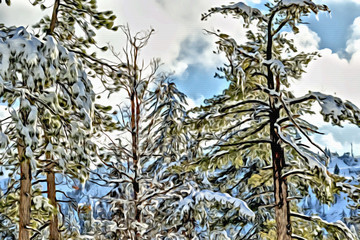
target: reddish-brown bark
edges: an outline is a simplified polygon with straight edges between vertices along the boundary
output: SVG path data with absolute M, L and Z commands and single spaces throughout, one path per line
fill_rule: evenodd
M 288 189 L 286 180 L 281 177 L 282 171 L 285 166 L 285 160 L 284 151 L 280 144 L 280 141 L 275 124 L 278 120 L 280 116 L 280 109 L 276 105 L 277 98 L 270 96 L 269 102 L 271 110 L 270 119 L 270 133 L 272 157 L 273 171 L 275 206 L 275 217 L 277 229 L 277 240 L 291 240 L 292 229 L 291 228 L 290 211 L 289 204 L 287 199 L 288 195 Z M 274 12 L 269 19 L 267 30 L 267 45 L 266 60 L 272 60 L 273 41 L 272 22 L 275 16 L 276 12 Z M 268 88 L 280 92 L 280 80 L 277 75 L 274 82 L 274 76 L 269 65 L 267 68 L 267 80 Z
M 31 201 L 31 182 L 32 178 L 30 161 L 25 157 L 25 149 L 23 145 L 23 142 L 20 138 L 18 141 L 18 153 L 20 161 L 20 186 L 19 219 L 19 240 L 30 240 L 30 230 L 26 228 L 30 226 Z
M 50 166 L 47 171 L 47 190 L 48 198 L 54 209 L 57 209 L 56 195 L 56 191 L 55 174 L 53 170 L 53 165 L 50 165 Z M 52 240 L 59 240 L 60 236 L 58 228 L 58 221 L 57 210 L 55 210 L 50 217 L 50 226 L 49 224 L 50 234 L 49 239 Z M 48 159 L 50 158 L 50 154 L 46 153 Z
M 280 147 L 279 139 L 276 133 L 275 127 L 271 123 L 271 141 L 272 139 L 271 148 L 272 152 L 273 174 L 274 187 L 275 205 L 275 217 L 277 229 L 277 239 L 286 240 L 291 240 L 291 228 L 290 213 L 289 202 L 287 201 L 288 193 L 288 189 L 286 180 L 282 178 L 281 174 L 285 164 L 284 152 L 281 146 Z M 273 120 L 277 120 L 276 115 Z

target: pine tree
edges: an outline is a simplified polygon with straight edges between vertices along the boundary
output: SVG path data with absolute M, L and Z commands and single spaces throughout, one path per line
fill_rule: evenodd
M 74 53 L 82 60 L 84 65 L 88 67 L 92 70 L 89 76 L 94 77 L 100 77 L 106 71 L 110 70 L 114 71 L 116 70 L 110 62 L 97 58 L 97 52 L 92 49 L 98 49 L 102 51 L 107 51 L 109 47 L 105 46 L 99 47 L 96 38 L 97 30 L 104 28 L 104 29 L 115 31 L 120 27 L 113 25 L 116 17 L 111 10 L 101 11 L 97 10 L 97 0 L 87 1 L 59 0 L 53 0 L 53 4 L 46 6 L 44 1 L 36 0 L 31 4 L 38 6 L 43 10 L 50 8 L 52 12 L 51 16 L 44 16 L 33 28 L 39 30 L 39 36 L 42 34 L 50 34 L 60 42 L 62 43 L 65 48 Z
M 95 177 L 104 184 L 113 186 L 113 188 L 103 200 L 111 205 L 111 219 L 116 225 L 105 232 L 106 235 L 112 234 L 117 239 L 151 239 L 164 236 L 181 235 L 181 225 L 166 224 L 164 220 L 170 216 L 174 208 L 172 204 L 180 199 L 185 195 L 188 188 L 184 181 L 184 173 L 174 171 L 180 164 L 182 158 L 191 153 L 185 135 L 180 133 L 183 126 L 185 95 L 178 90 L 167 74 L 159 72 L 160 63 L 158 59 L 153 59 L 147 67 L 139 56 L 141 52 L 148 42 L 153 30 L 132 35 L 128 27 L 121 27 L 127 39 L 126 46 L 121 54 L 117 53 L 112 49 L 119 62 L 119 68 L 116 74 L 109 74 L 112 82 L 107 87 L 111 94 L 122 94 L 126 97 L 123 101 L 118 103 L 119 109 L 115 114 L 120 131 L 109 134 L 112 128 L 108 129 L 104 126 L 104 134 L 118 137 L 108 137 L 110 143 L 102 149 L 100 158 L 110 174 L 97 174 Z M 103 211 L 99 204 L 98 211 Z
M 328 172 L 323 164 L 325 153 L 308 135 L 317 133 L 317 127 L 300 118 L 305 114 L 312 113 L 311 106 L 315 101 L 320 104 L 325 121 L 330 121 L 335 125 L 340 125 L 341 121 L 347 120 L 355 124 L 359 124 L 359 109 L 349 101 L 344 102 L 338 98 L 313 91 L 302 97 L 296 98 L 288 88 L 290 79 L 299 79 L 308 63 L 319 54 L 299 52 L 291 39 L 287 38 L 284 27 L 288 26 L 295 34 L 299 31 L 298 24 L 302 22 L 302 17 L 312 12 L 316 14 L 320 11 L 330 11 L 326 5 L 317 5 L 311 1 L 276 0 L 266 4 L 268 11 L 264 13 L 241 2 L 231 5 L 213 8 L 201 18 L 205 20 L 215 13 L 228 14 L 243 20 L 243 26 L 246 30 L 246 39 L 240 43 L 225 33 L 217 32 L 207 32 L 217 37 L 218 53 L 224 53 L 228 61 L 224 67 L 220 67 L 216 76 L 229 81 L 229 87 L 221 94 L 205 101 L 206 105 L 194 110 L 199 116 L 193 120 L 193 130 L 198 132 L 200 140 L 206 143 L 211 141 L 211 145 L 199 163 L 202 168 L 216 170 L 208 173 L 210 183 L 215 190 L 228 193 L 237 198 L 244 199 L 257 215 L 248 233 L 239 233 L 246 239 L 255 234 L 266 239 L 314 238 L 311 232 L 305 234 L 299 229 L 314 222 L 335 236 L 345 236 L 351 239 L 355 239 L 350 230 L 342 222 L 328 223 L 315 216 L 311 217 L 299 213 L 300 209 L 293 201 L 307 195 L 310 187 L 321 203 L 331 204 L 334 199 L 334 193 L 345 189 L 340 179 Z M 304 141 L 321 151 L 324 155 L 317 154 L 309 149 Z M 258 28 L 253 30 L 250 26 Z
M 34 28 L 38 28 L 43 31 L 35 36 L 39 37 L 44 34 L 49 35 L 61 42 L 66 49 L 60 49 L 67 54 L 69 50 L 72 58 L 76 55 L 82 59 L 86 66 L 92 68 L 92 74 L 94 77 L 98 73 L 102 73 L 104 66 L 110 68 L 109 64 L 102 62 L 96 58 L 96 53 L 88 54 L 86 50 L 91 46 L 96 46 L 95 35 L 96 35 L 94 30 L 103 27 L 114 30 L 118 29 L 114 24 L 115 17 L 111 11 L 97 12 L 96 1 L 86 2 L 81 2 L 55 0 L 52 6 L 52 17 L 45 16 Z M 56 198 L 56 193 L 61 191 L 56 190 L 55 175 L 59 167 L 57 163 L 58 159 L 54 159 L 58 155 L 51 153 L 55 151 L 54 142 L 62 142 L 66 136 L 57 135 L 56 138 L 51 131 L 45 130 L 46 151 L 45 152 L 47 164 L 43 170 L 46 172 L 47 180 L 47 189 L 48 197 L 55 210 L 58 205 Z M 31 187 L 31 175 L 28 170 L 30 165 L 23 161 L 21 169 L 24 169 L 24 184 L 22 184 L 20 197 L 25 198 L 22 202 L 26 205 L 21 204 L 20 211 L 27 214 L 20 214 L 20 222 L 26 222 L 20 226 L 26 226 L 30 220 L 29 212 L 30 206 L 30 196 L 29 192 Z M 74 162 L 68 166 L 61 166 L 60 169 L 71 177 L 78 177 L 84 180 L 87 174 L 85 169 L 89 166 L 89 162 L 82 164 L 76 163 L 78 160 L 76 156 L 72 156 Z M 65 99 L 67 104 L 76 103 L 78 108 L 81 102 L 85 100 L 91 105 L 90 101 L 93 101 L 93 94 L 88 91 L 91 83 L 81 84 L 74 91 L 79 91 L 72 96 L 79 95 L 76 99 Z M 50 214 L 50 239 L 59 239 L 59 233 L 58 218 L 57 214 Z M 80 118 L 86 118 L 87 124 L 86 128 L 91 128 L 92 123 L 89 117 L 93 118 L 93 115 L 88 115 L 90 109 L 86 109 L 80 113 Z M 66 84 L 58 80 L 57 86 L 64 91 L 67 91 L 66 98 L 72 91 L 72 89 L 68 90 Z M 39 5 L 43 10 L 47 8 L 42 1 L 34 1 L 32 5 Z M 86 155 L 90 153 L 87 147 L 83 146 L 84 152 L 76 150 L 82 159 L 81 154 Z M 25 232 L 25 238 L 29 237 L 27 231 L 23 231 L 20 227 L 21 234 Z M 42 125 L 46 129 L 51 127 L 46 122 Z M 62 159 L 65 152 L 72 149 L 65 149 L 63 153 L 59 154 Z M 18 149 L 19 153 L 24 152 L 20 144 Z M 80 29 L 85 36 L 81 36 L 76 29 Z M 91 143 L 83 138 L 78 141 L 89 143 Z M 59 124 L 64 125 L 63 119 L 59 119 Z M 70 142 L 69 146 L 73 146 L 74 142 Z M 68 111 L 69 116 L 75 115 Z M 106 46 L 100 49 L 106 51 Z M 78 71 L 74 67 L 71 71 Z M 56 69 L 50 69 L 53 71 L 59 71 Z M 6 4 L 11 5 L 9 0 Z M 78 128 L 78 126 L 73 126 L 73 128 Z M 51 67 L 53 65 L 47 64 Z M 77 74 L 73 72 L 72 75 Z M 27 198 L 22 196 L 28 196 Z
M 337 164 L 336 163 L 334 170 L 334 174 L 338 174 L 337 175 L 340 173 L 340 170 Z
M 97 18 L 103 22 L 92 21 L 91 25 L 101 28 L 107 24 L 113 25 L 113 21 L 115 18 L 111 11 L 106 12 L 106 16 L 111 16 L 107 19 L 102 12 L 97 12 L 96 7 L 96 1 L 88 3 L 55 0 L 52 9 L 52 14 L 51 18 L 46 17 L 38 24 L 33 27 L 40 27 L 46 35 L 51 35 L 63 43 L 69 50 L 76 51 L 77 55 L 81 52 L 81 57 L 88 57 L 85 49 L 92 45 L 96 44 L 94 39 L 95 33 L 88 25 L 86 18 L 86 14 L 88 17 L 99 16 L 101 17 Z M 54 168 L 54 164 L 48 166 L 46 170 L 47 174 L 47 185 L 48 197 L 55 208 L 57 208 L 56 195 L 56 188 Z M 52 216 L 54 217 L 50 219 L 50 239 L 56 240 L 60 238 L 57 214 Z M 87 38 L 78 37 L 75 31 L 75 27 L 79 27 L 86 34 Z M 47 159 L 51 159 L 51 153 L 47 151 Z M 79 165 L 78 168 L 84 168 L 89 165 L 88 163 L 83 166 Z M 41 8 L 45 10 L 45 5 L 41 3 Z M 34 5 L 39 4 L 35 0 Z M 94 52 L 92 56 L 96 56 Z M 89 61 L 84 61 L 89 64 Z M 96 59 L 94 57 L 90 60 Z M 75 174 L 73 177 L 77 177 Z
M 38 177 L 44 172 L 48 172 L 51 166 L 51 171 L 73 171 L 74 175 L 84 175 L 76 169 L 76 165 L 84 164 L 90 147 L 87 138 L 91 127 L 92 103 L 94 97 L 91 84 L 86 75 L 80 62 L 51 36 L 47 36 L 44 41 L 39 40 L 23 28 L 5 29 L 2 33 L 3 46 L 2 51 L 3 60 L 1 66 L 2 100 L 8 104 L 11 112 L 11 119 L 2 123 L 2 128 L 6 127 L 4 142 L 1 146 L 7 146 L 5 153 L 5 158 L 10 166 L 20 166 L 20 178 L 19 221 L 19 239 L 30 239 L 32 233 L 37 236 L 41 231 L 35 229 L 43 229 L 47 224 L 44 217 L 34 214 L 30 215 L 37 210 L 44 210 L 56 221 L 58 213 L 55 200 L 56 188 L 47 190 L 53 194 L 49 204 L 41 195 L 41 187 L 35 187 L 32 191 L 32 185 L 44 181 Z M 7 190 L 8 194 L 13 193 L 17 188 Z M 74 169 L 69 169 L 67 165 L 70 161 Z M 55 235 L 54 240 L 59 238 Z M 55 182 L 54 175 L 52 181 Z M 30 209 L 34 207 L 34 212 Z

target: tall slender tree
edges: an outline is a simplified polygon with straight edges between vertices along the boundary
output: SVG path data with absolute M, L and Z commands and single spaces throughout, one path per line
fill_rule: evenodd
M 80 2 L 55 0 L 52 6 L 52 13 L 51 17 L 46 16 L 37 24 L 33 27 L 40 29 L 43 33 L 40 32 L 36 35 L 39 37 L 44 34 L 49 35 L 61 42 L 71 53 L 79 56 L 86 65 L 91 67 L 95 75 L 102 72 L 102 66 L 110 67 L 110 65 L 98 60 L 95 53 L 88 54 L 86 50 L 91 46 L 96 46 L 95 35 L 94 28 L 98 29 L 102 27 L 109 29 L 116 30 L 117 27 L 113 27 L 115 17 L 110 10 L 103 12 L 97 11 L 96 1 L 86 2 Z M 45 141 L 49 147 L 45 152 L 48 164 L 44 166 L 47 177 L 47 191 L 49 199 L 55 210 L 57 209 L 55 174 L 58 164 L 54 163 L 56 155 L 51 152 L 56 150 L 52 148 L 54 142 L 58 142 L 64 136 L 58 135 L 58 139 L 54 141 L 54 136 L 51 131 L 45 130 Z M 50 218 L 49 229 L 50 227 L 50 239 L 59 239 L 59 233 L 58 218 L 57 214 L 52 214 Z M 42 9 L 46 9 L 49 2 L 45 1 L 34 1 L 32 5 L 40 5 Z M 84 98 L 84 85 L 80 85 L 78 91 L 81 91 L 79 97 L 75 100 L 78 102 Z M 24 164 L 23 168 L 24 181 L 28 182 L 31 177 L 27 172 Z M 25 183 L 21 185 L 21 193 L 29 191 L 30 185 Z M 28 214 L 20 214 L 20 222 L 24 221 L 28 222 L 29 217 Z M 67 173 L 77 177 L 81 176 L 76 171 L 70 169 Z M 60 89 L 66 90 L 67 85 L 59 82 L 57 82 Z M 20 207 L 20 211 L 29 212 L 30 205 L 26 204 L 24 207 L 26 211 Z M 29 203 L 30 199 L 30 194 L 22 194 L 19 196 L 28 196 L 27 201 L 20 201 L 25 203 Z M 86 37 L 80 37 L 76 29 L 80 29 Z M 43 125 L 44 129 L 51 127 L 45 122 Z M 84 166 L 78 165 L 77 168 L 82 169 L 88 164 Z M 23 149 L 19 148 L 19 152 L 24 152 Z M 69 94 L 72 90 L 67 90 Z M 79 93 L 74 94 L 79 96 Z
M 183 177 L 170 171 L 171 167 L 175 166 L 186 149 L 185 139 L 180 133 L 184 113 L 185 95 L 178 90 L 173 82 L 163 73 L 159 73 L 160 64 L 159 59 L 153 59 L 147 67 L 140 57 L 140 53 L 147 44 L 152 34 L 153 30 L 132 35 L 128 27 L 123 26 L 122 29 L 127 39 L 126 45 L 121 53 L 117 53 L 112 49 L 115 56 L 118 60 L 118 72 L 108 72 L 109 80 L 105 85 L 111 94 L 123 94 L 123 102 L 118 102 L 119 110 L 115 116 L 120 129 L 119 136 L 116 140 L 110 137 L 108 147 L 104 147 L 102 154 L 107 156 L 103 162 L 110 172 L 107 176 L 98 179 L 114 186 L 112 191 L 102 199 L 111 203 L 112 219 L 118 226 L 112 230 L 116 238 L 127 239 L 149 239 L 157 234 L 164 235 L 164 226 L 161 222 L 160 212 L 167 211 L 165 206 L 169 206 L 170 200 L 179 198 L 179 194 L 187 188 L 182 181 Z M 104 134 L 108 135 L 108 129 L 104 128 Z
M 47 36 L 43 42 L 29 33 L 23 28 L 3 30 L 2 39 L 3 43 L 2 54 L 3 58 L 2 65 L 2 91 L 1 96 L 3 100 L 8 103 L 11 109 L 11 120 L 5 123 L 6 129 L 5 133 L 10 141 L 12 147 L 17 146 L 17 152 L 7 148 L 4 154 L 10 154 L 4 159 L 16 161 L 15 155 L 19 156 L 18 162 L 14 165 L 20 167 L 19 231 L 19 239 L 30 239 L 32 233 L 37 235 L 39 231 L 31 230 L 35 220 L 42 221 L 35 216 L 31 216 L 32 201 L 36 207 L 40 202 L 46 199 L 36 198 L 31 185 L 42 180 L 37 178 L 42 171 L 47 171 L 48 197 L 52 206 L 50 220 L 50 239 L 59 239 L 57 227 L 57 210 L 55 182 L 55 171 L 62 170 L 74 171 L 74 175 L 81 175 L 78 170 L 70 169 L 82 164 L 86 159 L 89 147 L 86 141 L 91 127 L 91 119 L 94 95 L 92 91 L 92 87 L 80 62 L 51 36 Z M 49 225 L 44 221 L 43 226 Z M 65 166 L 69 160 L 69 166 Z M 42 225 L 37 227 L 42 229 Z
M 89 54 L 86 53 L 85 49 L 97 43 L 94 39 L 95 33 L 88 25 L 87 17 L 91 18 L 92 16 L 101 21 L 94 20 L 90 25 L 94 25 L 98 28 L 105 26 L 110 29 L 115 18 L 111 11 L 104 13 L 96 11 L 96 1 L 88 3 L 55 0 L 53 5 L 51 18 L 46 17 L 37 25 L 34 27 L 42 27 L 43 32 L 54 37 L 63 43 L 70 50 L 76 51 L 77 56 L 81 53 L 80 57 L 84 57 L 86 63 L 89 63 Z M 48 165 L 46 170 L 47 174 L 47 184 L 48 198 L 55 208 L 57 208 L 56 196 L 55 169 L 55 165 L 53 164 Z M 53 214 L 50 220 L 50 239 L 56 240 L 60 238 L 57 214 Z M 75 30 L 78 26 L 87 37 L 85 38 L 79 37 Z M 50 151 L 46 151 L 46 157 L 50 162 L 52 157 Z M 45 5 L 41 2 L 41 8 L 46 9 Z M 45 137 L 47 142 L 51 143 L 46 135 Z M 92 56 L 91 61 L 97 60 Z M 39 4 L 35 0 L 34 5 Z M 107 19 L 105 16 L 111 16 Z

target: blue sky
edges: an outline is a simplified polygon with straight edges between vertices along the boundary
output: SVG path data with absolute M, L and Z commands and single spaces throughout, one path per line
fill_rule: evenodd
M 317 33 L 321 39 L 319 45 L 320 49 L 325 48 L 329 48 L 336 52 L 343 52 L 346 48 L 346 43 L 349 37 L 351 37 L 351 31 L 350 27 L 353 23 L 355 19 L 360 16 L 360 3 L 349 1 L 343 1 L 341 2 L 329 3 L 329 7 L 331 8 L 332 12 L 331 17 L 327 17 L 325 14 L 321 14 L 320 21 L 317 21 L 314 15 L 311 15 L 309 23 L 310 23 L 309 28 Z
M 205 34 L 203 29 L 219 29 L 230 34 L 240 40 L 243 33 L 239 20 L 215 16 L 206 22 L 200 22 L 200 15 L 205 12 L 211 7 L 229 4 L 232 1 L 220 0 L 183 0 L 179 1 L 167 0 L 98 0 L 100 8 L 113 10 L 118 16 L 117 24 L 128 24 L 134 32 L 153 27 L 156 31 L 143 55 L 146 60 L 152 57 L 160 57 L 164 63 L 164 69 L 175 72 L 176 81 L 181 90 L 186 93 L 192 106 L 200 104 L 203 100 L 221 92 L 226 86 L 226 81 L 213 78 L 217 66 L 221 66 L 224 61 L 222 57 L 211 53 L 215 49 L 214 38 Z M 295 36 L 295 42 L 301 50 L 308 51 L 318 50 L 323 57 L 310 65 L 302 81 L 293 82 L 293 89 L 296 95 L 304 94 L 309 90 L 335 94 L 340 97 L 352 101 L 360 107 L 360 0 L 320 0 L 314 2 L 328 5 L 332 11 L 331 17 L 327 14 L 319 14 L 319 21 L 313 16 L 305 20 L 310 23 L 301 27 L 301 33 Z M 329 134 L 315 137 L 321 144 L 341 153 L 350 150 L 350 143 L 354 143 L 354 153 L 360 155 L 360 129 L 353 126 L 346 126 L 342 129 L 323 124 L 320 117 L 311 117 L 312 121 L 320 125 L 322 130 Z M 0 4 L 0 21 L 8 25 L 30 25 L 36 22 L 43 13 L 37 8 L 32 7 L 27 0 L 14 0 L 10 8 Z M 120 33 L 102 31 L 99 35 L 99 41 L 105 44 L 109 42 L 119 50 L 125 40 Z M 265 1 L 257 0 L 247 0 L 246 3 L 253 6 L 262 6 Z M 51 5 L 52 1 L 45 1 L 46 5 Z

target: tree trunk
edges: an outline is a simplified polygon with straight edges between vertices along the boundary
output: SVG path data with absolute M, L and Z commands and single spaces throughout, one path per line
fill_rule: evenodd
M 55 0 L 53 8 L 52 16 L 50 24 L 50 29 L 49 27 L 48 33 L 49 35 L 53 35 L 54 30 L 57 22 L 57 18 L 59 6 L 60 4 L 60 0 Z
M 275 198 L 275 217 L 277 229 L 277 240 L 291 240 L 291 229 L 290 212 L 289 203 L 287 200 L 288 194 L 287 181 L 281 177 L 282 170 L 285 166 L 285 161 L 284 152 L 279 142 L 279 138 L 276 132 L 276 129 L 274 125 L 277 120 L 279 116 L 279 110 L 275 109 L 271 121 L 271 129 L 270 135 L 272 143 L 271 144 L 273 167 L 274 194 Z
M 139 185 L 137 177 L 138 177 L 138 152 L 137 154 L 138 146 L 138 124 L 137 107 L 136 105 L 137 101 L 135 100 L 136 96 L 135 95 L 135 91 L 131 94 L 130 98 L 131 104 L 131 124 L 132 146 L 132 156 L 134 171 L 134 177 L 132 182 L 134 194 L 134 207 L 135 221 L 140 222 L 140 210 L 139 210 L 137 205 L 139 189 Z M 136 227 L 134 230 L 134 238 L 135 240 L 139 239 L 140 235 Z
M 20 192 L 19 221 L 19 240 L 30 240 L 30 230 L 26 228 L 30 225 L 31 200 L 31 182 L 32 178 L 31 173 L 31 168 L 29 160 L 25 156 L 25 151 L 22 139 L 18 139 L 18 153 L 20 161 Z
M 53 164 L 51 164 L 48 169 L 47 172 L 47 190 L 48 198 L 50 202 L 55 210 L 52 213 L 50 217 L 50 226 L 49 224 L 50 231 L 50 235 L 49 240 L 59 240 L 60 236 L 58 228 L 58 221 L 57 208 L 56 195 L 56 191 L 55 174 L 52 168 L 53 168 Z M 47 159 L 50 159 L 50 153 L 46 153 L 47 157 Z
M 272 157 L 273 173 L 275 204 L 275 216 L 277 231 L 277 240 L 291 240 L 292 231 L 291 229 L 290 210 L 289 205 L 287 200 L 288 194 L 287 184 L 286 179 L 282 179 L 282 171 L 285 166 L 285 162 L 284 151 L 280 144 L 280 140 L 275 125 L 280 116 L 280 109 L 276 105 L 277 99 L 270 95 L 269 99 L 269 103 L 271 111 L 270 118 L 270 133 Z M 273 42 L 272 27 L 272 22 L 275 16 L 275 12 L 270 16 L 267 28 L 267 44 L 266 59 L 271 61 L 272 57 Z M 267 67 L 267 80 L 268 88 L 280 92 L 280 80 L 277 75 L 274 83 L 274 76 L 269 64 Z
M 53 170 L 54 165 L 52 164 L 51 163 L 47 170 L 47 190 L 48 198 L 50 202 L 55 210 L 53 212 L 50 217 L 50 227 L 49 225 L 50 231 L 50 240 L 59 240 L 60 236 L 58 228 L 57 202 L 56 201 L 56 191 L 55 174 Z M 56 26 L 57 20 L 58 11 L 59 11 L 60 0 L 55 0 L 53 8 L 52 16 L 50 24 L 50 27 L 47 34 L 52 35 L 53 35 Z M 46 158 L 47 160 L 51 160 L 51 153 L 47 152 L 46 154 Z

